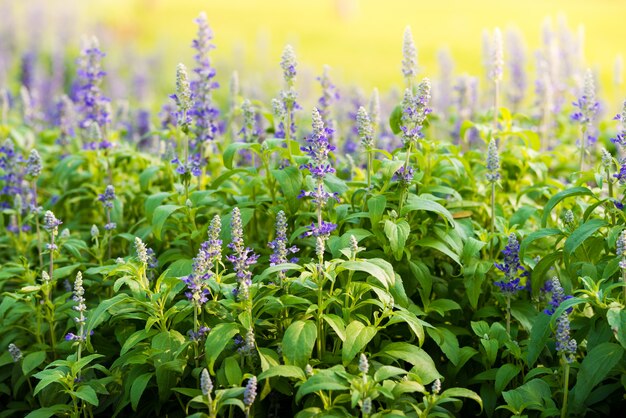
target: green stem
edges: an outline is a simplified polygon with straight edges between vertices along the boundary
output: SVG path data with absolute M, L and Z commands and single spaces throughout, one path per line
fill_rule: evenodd
M 568 396 L 569 388 L 569 373 L 570 365 L 564 358 L 563 360 L 565 363 L 563 371 L 564 373 L 563 399 L 563 401 L 561 412 L 561 418 L 567 417 Z
M 499 81 L 497 80 L 493 83 L 495 84 L 494 99 L 494 107 L 493 124 L 494 132 L 497 131 L 498 127 L 497 122 L 498 124 L 499 108 Z
M 367 151 L 367 158 L 368 156 L 367 163 L 367 172 L 368 192 L 371 188 L 372 166 L 373 164 L 373 156 L 370 148 Z
M 288 152 L 288 157 L 290 161 L 293 161 L 293 157 L 292 155 L 290 142 L 291 138 L 291 124 L 292 122 L 291 120 L 292 106 L 294 106 L 290 103 L 287 107 L 286 123 L 285 130 L 285 140 Z
M 408 144 L 406 156 L 405 163 L 403 167 L 404 173 L 406 174 L 408 167 L 410 163 L 410 156 L 411 152 L 412 144 L 410 141 Z M 399 206 L 399 215 L 401 215 L 404 202 L 404 201 L 406 197 L 406 193 L 408 190 L 408 183 L 403 189 L 401 192 Z
M 36 225 L 37 243 L 38 253 L 40 266 L 40 270 L 43 270 L 44 266 L 43 258 L 42 245 L 42 240 L 39 219 L 39 212 L 35 209 L 35 221 Z M 33 201 L 35 208 L 37 207 L 37 184 L 35 178 L 32 182 L 33 194 Z
M 506 297 L 506 304 L 507 302 L 506 309 L 506 327 L 507 333 L 510 337 L 511 319 L 511 295 L 507 294 Z

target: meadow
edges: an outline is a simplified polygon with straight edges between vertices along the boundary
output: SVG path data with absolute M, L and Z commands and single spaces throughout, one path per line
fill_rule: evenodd
M 440 52 L 437 64 L 417 60 L 423 38 L 428 48 L 445 38 L 413 24 L 379 39 L 381 68 L 368 67 L 361 45 L 328 54 L 332 66 L 322 66 L 323 41 L 307 52 L 309 35 L 339 39 L 339 35 L 303 26 L 301 41 L 263 54 L 264 63 L 235 54 L 227 18 L 217 20 L 191 2 L 170 13 L 186 16 L 185 30 L 170 27 L 181 63 L 147 53 L 141 37 L 172 4 L 157 1 L 128 3 L 129 8 L 150 4 L 153 12 L 133 26 L 119 21 L 99 36 L 76 37 L 69 27 L 52 47 L 17 36 L 16 26 L 1 25 L 0 74 L 0 417 L 372 417 L 536 417 L 617 416 L 626 403 L 626 214 L 626 101 L 620 96 L 623 72 L 610 44 L 587 55 L 586 37 L 605 37 L 571 27 L 562 17 L 538 22 L 538 48 L 531 54 L 521 31 L 489 26 L 456 67 L 451 53 Z M 350 15 L 352 2 L 337 2 L 341 16 Z M 97 3 L 101 16 L 112 16 L 109 4 Z M 582 2 L 571 2 L 573 14 L 587 10 Z M 124 45 L 125 37 L 137 39 L 137 50 Z M 373 19 L 366 6 L 357 19 Z M 219 42 L 222 27 L 227 34 L 224 49 Z M 32 39 L 45 40 L 43 27 Z

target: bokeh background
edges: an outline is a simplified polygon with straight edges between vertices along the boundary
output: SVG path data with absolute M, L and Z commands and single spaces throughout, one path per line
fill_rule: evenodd
M 584 61 L 600 78 L 601 94 L 610 99 L 622 97 L 624 92 L 619 79 L 624 70 L 616 74 L 615 63 L 618 56 L 626 56 L 626 0 L 446 0 L 428 1 L 414 0 L 63 0 L 0 0 L 4 17 L 0 26 L 17 32 L 20 44 L 39 43 L 45 48 L 53 48 L 56 41 L 79 50 L 79 35 L 97 34 L 101 40 L 102 48 L 107 54 L 107 71 L 120 74 L 147 70 L 163 89 L 171 91 L 175 66 L 178 62 L 191 63 L 193 52 L 189 46 L 197 28 L 192 20 L 204 10 L 215 33 L 215 64 L 218 69 L 218 81 L 226 84 L 232 69 L 237 68 L 242 79 L 254 80 L 259 74 L 274 71 L 277 77 L 281 51 L 287 42 L 294 46 L 305 78 L 321 73 L 324 63 L 332 68 L 333 79 L 342 84 L 357 84 L 366 90 L 377 87 L 383 90 L 403 86 L 400 70 L 403 31 L 407 24 L 411 26 L 417 47 L 421 76 L 432 76 L 438 72 L 438 52 L 444 48 L 454 58 L 454 74 L 470 73 L 477 75 L 484 73 L 482 47 L 483 30 L 515 28 L 522 33 L 526 43 L 526 57 L 529 74 L 534 74 L 534 51 L 542 45 L 542 28 L 549 23 L 555 30 L 564 25 L 573 33 L 584 37 Z M 126 68 L 131 61 L 129 57 L 137 54 L 156 57 L 143 68 Z

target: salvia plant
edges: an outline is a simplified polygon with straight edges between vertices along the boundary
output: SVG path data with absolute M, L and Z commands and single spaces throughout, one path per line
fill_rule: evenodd
M 485 31 L 484 74 L 463 74 L 450 53 L 441 53 L 439 74 L 418 67 L 416 43 L 409 27 L 404 32 L 396 91 L 365 91 L 340 82 L 326 66 L 317 81 L 305 75 L 320 72 L 297 62 L 294 48 L 287 44 L 268 78 L 212 60 L 217 41 L 205 13 L 197 16 L 188 62 L 156 65 L 138 53 L 121 63 L 104 53 L 120 47 L 107 36 L 81 42 L 68 35 L 68 49 L 59 55 L 21 46 L 2 27 L 0 115 L 0 417 L 393 417 L 537 417 L 620 416 L 626 397 L 626 218 L 626 107 L 606 101 L 583 56 L 583 37 L 561 21 L 545 23 L 533 71 L 530 52 L 517 32 Z M 165 67 L 166 88 L 145 68 Z M 615 122 L 605 121 L 601 108 L 618 114 Z

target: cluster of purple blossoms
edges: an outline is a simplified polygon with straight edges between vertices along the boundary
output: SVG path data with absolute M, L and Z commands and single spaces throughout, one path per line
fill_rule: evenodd
M 187 334 L 191 341 L 203 341 L 211 330 L 211 328 L 206 326 L 203 326 L 199 327 L 197 332 L 192 331 L 194 330 L 188 330 Z
M 556 349 L 557 353 L 561 354 L 566 361 L 570 363 L 574 361 L 574 357 L 577 349 L 577 344 L 576 340 L 570 337 L 570 326 L 569 315 L 572 311 L 571 307 L 560 315 L 556 322 L 557 326 L 556 333 Z M 571 298 L 571 295 L 566 295 L 557 277 L 553 277 L 551 280 L 551 284 L 552 298 L 550 302 L 550 308 L 545 310 L 544 312 L 549 315 L 553 315 L 558 307 L 566 300 Z
M 394 179 L 398 181 L 402 186 L 406 186 L 410 184 L 413 180 L 415 171 L 413 167 L 407 166 L 406 168 L 403 166 L 396 171 L 394 175 Z
M 257 395 L 257 376 L 252 376 L 248 381 L 245 389 L 244 394 L 243 400 L 244 404 L 247 408 L 250 408 L 254 402 Z
M 181 161 L 177 155 L 173 157 L 170 162 L 177 165 L 175 170 L 177 174 L 183 175 L 190 172 L 193 176 L 197 177 L 202 174 L 202 168 L 204 164 L 202 160 L 201 154 L 199 152 L 190 154 L 186 163 Z
M 431 84 L 429 78 L 424 78 L 418 86 L 418 90 L 416 95 L 409 89 L 406 88 L 402 104 L 402 112 L 401 123 L 402 139 L 405 147 L 415 144 L 424 136 L 422 132 L 423 125 L 428 115 L 432 111 L 429 107 L 431 96 Z
M 113 207 L 113 203 L 116 198 L 115 191 L 114 187 L 111 185 L 107 185 L 104 193 L 98 195 L 98 199 L 103 205 L 105 209 L 107 218 L 107 222 L 104 227 L 105 230 L 108 231 L 114 230 L 116 227 L 116 223 L 111 222 L 111 211 Z
M 511 233 L 508 239 L 508 244 L 502 252 L 504 259 L 503 263 L 496 263 L 494 264 L 497 269 L 504 273 L 505 277 L 503 280 L 494 283 L 504 294 L 512 295 L 521 290 L 526 288 L 520 284 L 520 278 L 523 277 L 528 276 L 528 272 L 526 270 L 520 263 L 519 254 L 520 246 L 515 234 Z
M 255 143 L 259 141 L 260 134 L 256 119 L 256 111 L 249 99 L 245 99 L 241 105 L 241 110 L 243 118 L 243 124 L 241 129 L 239 133 L 243 142 L 250 143 Z
M 284 211 L 280 210 L 277 215 L 275 227 L 276 229 L 276 238 L 272 241 L 268 243 L 268 247 L 274 251 L 270 256 L 270 266 L 278 265 L 289 262 L 295 263 L 299 260 L 295 258 L 288 259 L 289 254 L 296 254 L 300 249 L 296 246 L 288 247 L 287 230 L 287 220 Z M 284 272 L 280 272 L 281 277 L 284 277 Z
M 88 125 L 87 130 L 86 137 L 87 141 L 83 145 L 83 149 L 92 151 L 103 150 L 107 150 L 113 147 L 113 144 L 105 138 L 103 137 L 101 128 L 99 124 L 93 122 Z
M 579 122 L 582 125 L 591 125 L 593 122 L 599 110 L 599 103 L 596 99 L 594 80 L 592 71 L 589 69 L 585 75 L 583 91 L 582 95 L 578 99 L 577 101 L 571 104 L 575 107 L 579 109 L 571 115 L 572 120 Z
M 210 295 L 209 284 L 209 280 L 213 277 L 216 264 L 221 261 L 221 246 L 222 242 L 219 238 L 220 228 L 220 219 L 217 214 L 212 221 L 208 231 L 209 240 L 202 243 L 197 255 L 193 260 L 192 273 L 181 280 L 187 285 L 188 290 L 185 294 L 194 305 L 199 308 L 207 302 Z
M 616 115 L 613 119 L 620 121 L 620 126 L 617 134 L 615 138 L 611 138 L 611 141 L 617 145 L 621 146 L 622 148 L 626 148 L 626 101 L 624 101 L 621 113 Z
M 55 250 L 58 248 L 55 243 L 55 239 L 58 234 L 58 228 L 63 222 L 57 219 L 52 211 L 46 211 L 44 215 L 44 221 L 43 228 L 50 232 L 51 242 L 47 245 L 47 249 L 51 251 Z
M 57 126 L 59 127 L 60 133 L 59 137 L 56 142 L 60 145 L 67 145 L 75 133 L 75 113 L 74 104 L 70 98 L 66 95 L 64 95 L 56 102 L 56 113 L 55 117 Z
M 279 117 L 275 136 L 279 138 L 286 138 L 287 128 L 291 138 L 296 132 L 296 127 L 294 117 L 295 110 L 301 109 L 297 101 L 297 94 L 295 88 L 296 69 L 297 63 L 295 53 L 291 45 L 286 45 L 283 51 L 280 64 L 282 70 L 285 83 L 285 88 L 280 93 L 279 97 L 276 102 L 272 102 L 275 115 Z
M 13 142 L 8 138 L 0 147 L 0 168 L 3 172 L 0 176 L 0 181 L 3 181 L 0 191 L 0 208 L 13 208 L 24 213 L 26 209 L 22 202 L 29 202 L 33 200 L 28 197 L 33 193 L 25 178 L 29 169 L 24 165 L 26 162 L 21 154 L 15 151 Z
M 191 82 L 191 89 L 193 101 L 193 106 L 190 113 L 195 123 L 196 141 L 201 143 L 209 140 L 213 140 L 218 132 L 219 128 L 217 122 L 219 111 L 213 102 L 212 94 L 214 90 L 220 86 L 214 79 L 216 73 L 215 69 L 211 64 L 209 52 L 216 47 L 212 42 L 214 36 L 207 20 L 206 14 L 203 11 L 194 22 L 198 25 L 197 38 L 193 40 L 192 46 L 196 51 L 194 58 L 196 62 L 196 68 L 193 70 L 196 74 L 196 79 Z
M 80 120 L 79 124 L 81 128 L 87 128 L 91 123 L 96 123 L 100 126 L 106 126 L 110 121 L 110 116 L 107 104 L 110 100 L 101 94 L 101 85 L 103 78 L 106 74 L 101 67 L 101 60 L 105 55 L 99 48 L 98 40 L 95 37 L 86 41 L 78 61 L 78 68 L 77 73 L 80 81 L 79 87 L 76 93 L 75 101 L 77 104 L 80 115 Z
M 226 257 L 233 265 L 239 285 L 238 294 L 244 300 L 248 299 L 248 290 L 252 283 L 252 274 L 250 270 L 250 266 L 256 263 L 259 256 L 253 252 L 251 248 L 245 247 L 243 236 L 243 227 L 239 208 L 235 207 L 232 213 L 231 225 L 232 241 L 228 246 L 234 253 Z

